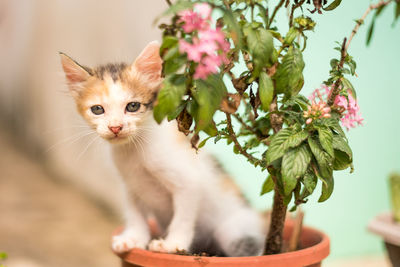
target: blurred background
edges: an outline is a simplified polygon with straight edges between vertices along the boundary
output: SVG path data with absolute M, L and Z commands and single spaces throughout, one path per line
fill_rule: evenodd
M 76 112 L 74 104 L 68 93 L 58 54 L 60 50 L 88 66 L 110 62 L 131 62 L 148 42 L 160 39 L 160 32 L 152 22 L 167 6 L 164 0 L 135 1 L 131 0 L 100 1 L 96 0 L 39 0 L 0 0 L 0 132 L 0 250 L 9 253 L 6 266 L 118 266 L 118 259 L 109 251 L 111 231 L 120 224 L 120 197 L 117 184 L 114 179 L 116 171 L 110 160 L 107 145 L 90 132 Z M 400 54 L 400 23 L 392 25 L 394 15 L 393 8 L 387 8 L 376 23 L 374 36 L 370 46 L 365 46 L 367 26 L 362 27 L 350 46 L 349 53 L 356 59 L 358 77 L 351 80 L 356 89 L 365 125 L 348 132 L 354 155 L 355 172 L 351 175 L 346 171 L 335 175 L 335 192 L 326 203 L 317 203 L 318 193 L 305 207 L 305 223 L 325 231 L 331 237 L 331 252 L 326 266 L 387 266 L 381 240 L 366 231 L 367 222 L 377 214 L 389 209 L 387 177 L 391 171 L 400 171 L 400 122 L 398 109 L 400 96 L 398 81 Z M 308 47 L 305 53 L 305 95 L 318 87 L 328 76 L 330 58 L 339 57 L 333 47 L 352 31 L 355 19 L 360 18 L 371 1 L 345 1 L 333 12 L 315 16 L 317 23 L 316 32 L 309 35 Z M 225 167 L 234 177 L 254 206 L 261 211 L 271 207 L 271 196 L 258 197 L 266 174 L 253 169 L 244 159 L 231 153 L 232 149 L 221 142 L 215 145 L 210 141 L 205 149 L 218 156 Z M 277 22 L 285 28 L 284 11 Z M 369 26 L 372 15 L 365 22 Z

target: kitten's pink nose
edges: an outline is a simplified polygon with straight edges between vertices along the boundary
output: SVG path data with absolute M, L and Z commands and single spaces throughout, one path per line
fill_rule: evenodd
M 122 129 L 122 126 L 109 126 L 108 129 L 109 127 L 110 131 L 114 133 L 114 134 L 118 134 Z

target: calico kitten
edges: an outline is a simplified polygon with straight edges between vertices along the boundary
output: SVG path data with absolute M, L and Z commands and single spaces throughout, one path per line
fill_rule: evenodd
M 262 254 L 265 235 L 262 231 L 261 219 L 257 213 L 247 206 L 243 199 L 226 185 L 226 179 L 211 159 L 202 153 L 196 154 L 184 136 L 176 130 L 176 124 L 167 122 L 157 125 L 152 116 L 152 107 L 162 83 L 161 71 L 162 63 L 157 42 L 151 42 L 131 65 L 123 64 L 110 64 L 93 68 L 82 66 L 63 53 L 59 53 L 70 91 L 76 102 L 78 111 L 88 123 L 102 137 L 111 143 L 113 158 L 120 173 L 125 199 L 125 211 L 126 221 L 124 231 L 112 239 L 112 249 L 120 254 L 134 248 L 148 249 L 154 251 L 173 253 L 183 250 L 193 252 L 203 251 L 231 256 L 243 256 L 258 255 Z M 154 216 L 162 233 L 153 240 L 147 221 L 148 216 Z

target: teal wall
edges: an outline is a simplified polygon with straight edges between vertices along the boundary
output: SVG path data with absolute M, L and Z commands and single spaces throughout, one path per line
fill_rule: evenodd
M 331 258 L 362 255 L 382 252 L 382 246 L 380 239 L 367 232 L 366 225 L 371 218 L 378 213 L 389 209 L 389 198 L 387 184 L 387 175 L 394 170 L 400 171 L 400 125 L 399 112 L 400 86 L 398 82 L 400 75 L 400 22 L 392 28 L 394 8 L 389 6 L 377 21 L 374 37 L 369 47 L 365 46 L 367 28 L 372 16 L 367 17 L 366 26 L 362 27 L 351 44 L 349 52 L 355 59 L 358 65 L 357 72 L 358 76 L 350 79 L 357 91 L 359 103 L 364 119 L 364 126 L 349 131 L 348 135 L 354 154 L 355 173 L 351 174 L 347 171 L 337 172 L 335 176 L 335 189 L 331 198 L 326 203 L 317 203 L 318 191 L 303 208 L 305 212 L 305 223 L 320 228 L 331 237 Z M 354 20 L 361 17 L 371 1 L 345 1 L 333 12 L 313 16 L 317 22 L 315 33 L 309 34 L 308 47 L 304 55 L 306 64 L 305 71 L 305 85 L 304 94 L 308 94 L 328 77 L 330 59 L 338 56 L 338 51 L 333 50 L 336 41 L 342 41 L 344 37 L 349 35 L 354 25 Z M 259 192 L 266 174 L 254 169 L 243 157 L 232 153 L 232 149 L 221 142 L 215 145 L 210 141 L 206 147 L 218 156 L 228 170 L 235 178 L 253 204 L 259 209 L 269 208 L 272 202 L 271 195 L 259 197 Z M 285 25 L 284 11 L 280 11 L 282 17 L 278 18 L 279 25 Z

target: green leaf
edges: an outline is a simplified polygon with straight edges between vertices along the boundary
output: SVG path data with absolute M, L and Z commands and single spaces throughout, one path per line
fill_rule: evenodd
M 327 178 L 332 177 L 333 172 L 333 168 L 332 163 L 333 159 L 328 153 L 323 150 L 320 143 L 316 140 L 309 136 L 308 141 L 309 145 L 312 152 L 318 164 L 319 169 L 320 173 L 320 176 L 324 178 L 325 179 L 329 179 Z
M 182 55 L 178 56 L 166 61 L 164 61 L 164 65 L 163 70 L 164 75 L 175 74 L 186 62 L 186 57 Z
M 259 81 L 259 95 L 261 102 L 262 109 L 265 111 L 268 111 L 273 98 L 273 94 L 274 88 L 272 80 L 265 72 L 261 72 L 260 74 Z
M 198 148 L 200 148 L 204 147 L 204 146 L 209 139 L 213 137 L 214 136 L 209 136 L 203 140 L 199 143 Z
M 400 2 L 397 2 L 395 10 L 395 22 L 400 16 Z
M 213 137 L 217 135 L 218 134 L 218 130 L 214 121 L 212 119 L 211 121 L 208 125 L 208 126 L 203 129 L 203 133 L 204 132 L 211 137 Z
M 329 11 L 333 10 L 339 6 L 342 0 L 335 0 L 327 7 L 322 9 L 326 10 L 324 11 Z
M 284 93 L 287 99 L 292 96 L 297 95 L 300 90 L 303 86 L 304 82 L 303 71 L 305 65 L 303 59 L 302 54 L 300 50 L 296 48 L 290 47 L 286 55 L 283 57 L 282 62 L 278 67 L 276 72 L 273 78 L 276 82 L 276 94 Z
M 230 32 L 230 36 L 234 43 L 236 47 L 236 49 L 240 49 L 242 45 L 242 41 L 243 37 L 242 36 L 242 32 L 236 18 L 234 14 L 231 10 L 227 9 L 222 9 L 223 13 L 224 13 L 223 18 L 225 24 L 227 25 Z
M 259 9 L 259 13 L 258 15 L 262 18 L 265 25 L 266 26 L 268 26 L 269 22 L 268 12 L 265 8 L 265 7 L 258 3 L 255 3 L 255 4 Z
M 285 105 L 290 106 L 298 105 L 302 110 L 306 110 L 309 104 L 309 100 L 305 96 L 298 94 L 300 95 L 293 96 L 285 101 L 284 103 Z
M 249 24 L 244 30 L 246 35 L 247 43 L 248 48 L 253 60 L 255 67 L 253 73 L 253 77 L 258 77 L 262 67 L 264 67 L 271 57 L 274 49 L 273 42 L 273 38 L 270 32 L 263 27 L 259 27 L 254 30 Z
M 332 175 L 331 177 L 327 177 L 323 179 L 322 186 L 322 190 L 320 198 L 319 198 L 318 202 L 323 202 L 327 200 L 331 195 L 333 191 L 334 187 L 334 181 Z
M 185 102 L 183 102 L 175 109 L 176 110 L 168 114 L 167 119 L 169 121 L 176 119 L 186 106 L 188 104 Z
M 292 44 L 295 38 L 299 35 L 299 31 L 296 28 L 292 27 L 291 27 L 285 37 L 284 42 L 285 44 L 290 45 Z
M 187 61 L 186 56 L 181 54 L 179 51 L 178 43 L 178 39 L 175 37 L 169 36 L 165 36 L 167 37 L 164 37 L 162 45 L 161 44 L 160 52 L 163 56 L 163 73 L 166 77 L 169 74 L 173 74 L 183 66 Z
M 317 183 L 317 176 L 311 171 L 309 171 L 304 175 L 303 180 L 304 187 L 306 192 L 303 192 L 302 197 L 304 198 L 312 194 L 316 187 Z
M 374 17 L 368 30 L 367 34 L 366 45 L 368 46 L 371 40 L 374 29 L 375 21 L 375 17 Z
M 160 52 L 161 52 L 166 49 L 176 46 L 178 43 L 178 38 L 174 36 L 168 35 L 164 37 L 163 36 L 163 41 L 160 48 Z
M 271 124 L 269 119 L 265 117 L 262 117 L 255 121 L 254 127 L 262 134 L 262 135 L 267 136 L 269 131 L 271 128 Z
M 343 77 L 342 79 L 342 83 L 343 87 L 347 92 L 348 89 L 351 93 L 354 99 L 358 99 L 357 98 L 356 92 L 353 86 L 349 80 Z
M 331 59 L 330 64 L 331 68 L 337 68 L 338 63 L 339 65 L 339 60 L 337 59 Z
M 306 172 L 309 164 L 311 160 L 311 153 L 309 150 L 307 145 L 303 143 L 303 144 L 295 148 L 288 150 L 283 157 L 282 164 L 282 177 L 285 195 L 290 194 L 296 186 L 299 178 L 303 176 Z
M 285 128 L 280 131 L 273 136 L 271 140 L 271 143 L 266 153 L 266 160 L 269 165 L 274 161 L 282 157 L 286 152 L 290 148 L 296 147 L 302 143 L 309 135 L 307 131 L 303 130 L 299 132 L 295 132 L 292 128 Z
M 283 202 L 285 206 L 289 206 L 288 205 L 290 202 L 292 198 L 293 194 L 289 194 L 287 195 L 283 198 Z
M 343 170 L 348 168 L 351 167 L 352 161 L 350 157 L 346 153 L 339 150 L 335 150 L 334 153 L 335 158 L 333 164 L 333 169 L 336 170 Z
M 329 127 L 318 127 L 318 131 L 319 139 L 320 143 L 325 151 L 332 157 L 334 156 L 333 146 L 332 141 L 333 143 L 333 134 Z
M 270 174 L 265 181 L 264 181 L 260 195 L 261 196 L 267 193 L 268 193 L 274 189 L 274 183 L 272 178 Z
M 186 91 L 186 84 L 185 86 L 186 78 L 182 75 L 173 75 L 163 81 L 163 86 L 158 95 L 158 102 L 154 109 L 153 115 L 155 120 L 160 124 L 164 117 L 175 112 L 175 111 L 179 106 L 181 104 L 182 98 Z
M 178 45 L 176 45 L 172 47 L 168 49 L 168 50 L 165 54 L 164 56 L 163 54 L 163 60 L 166 61 L 167 61 L 174 58 L 178 57 L 180 55 L 179 50 L 179 49 Z
M 355 75 L 356 66 L 357 66 L 355 61 L 353 60 L 351 60 L 345 63 L 350 67 L 351 74 L 354 75 Z
M 214 74 L 216 75 L 211 75 L 205 80 L 200 79 L 195 81 L 196 86 L 196 90 L 194 93 L 194 97 L 198 105 L 198 109 L 195 115 L 191 115 L 195 118 L 196 124 L 196 132 L 206 129 L 212 121 L 213 116 L 215 112 L 218 108 L 223 98 L 226 94 L 227 90 L 224 83 L 220 75 Z
M 338 120 L 334 118 L 323 119 L 323 124 L 329 127 L 341 136 L 345 138 L 346 136 L 341 126 L 340 125 Z
M 346 140 L 342 137 L 338 135 L 334 135 L 333 138 L 333 148 L 336 150 L 342 151 L 342 152 L 346 153 L 351 160 L 353 159 L 353 156 L 352 151 Z

